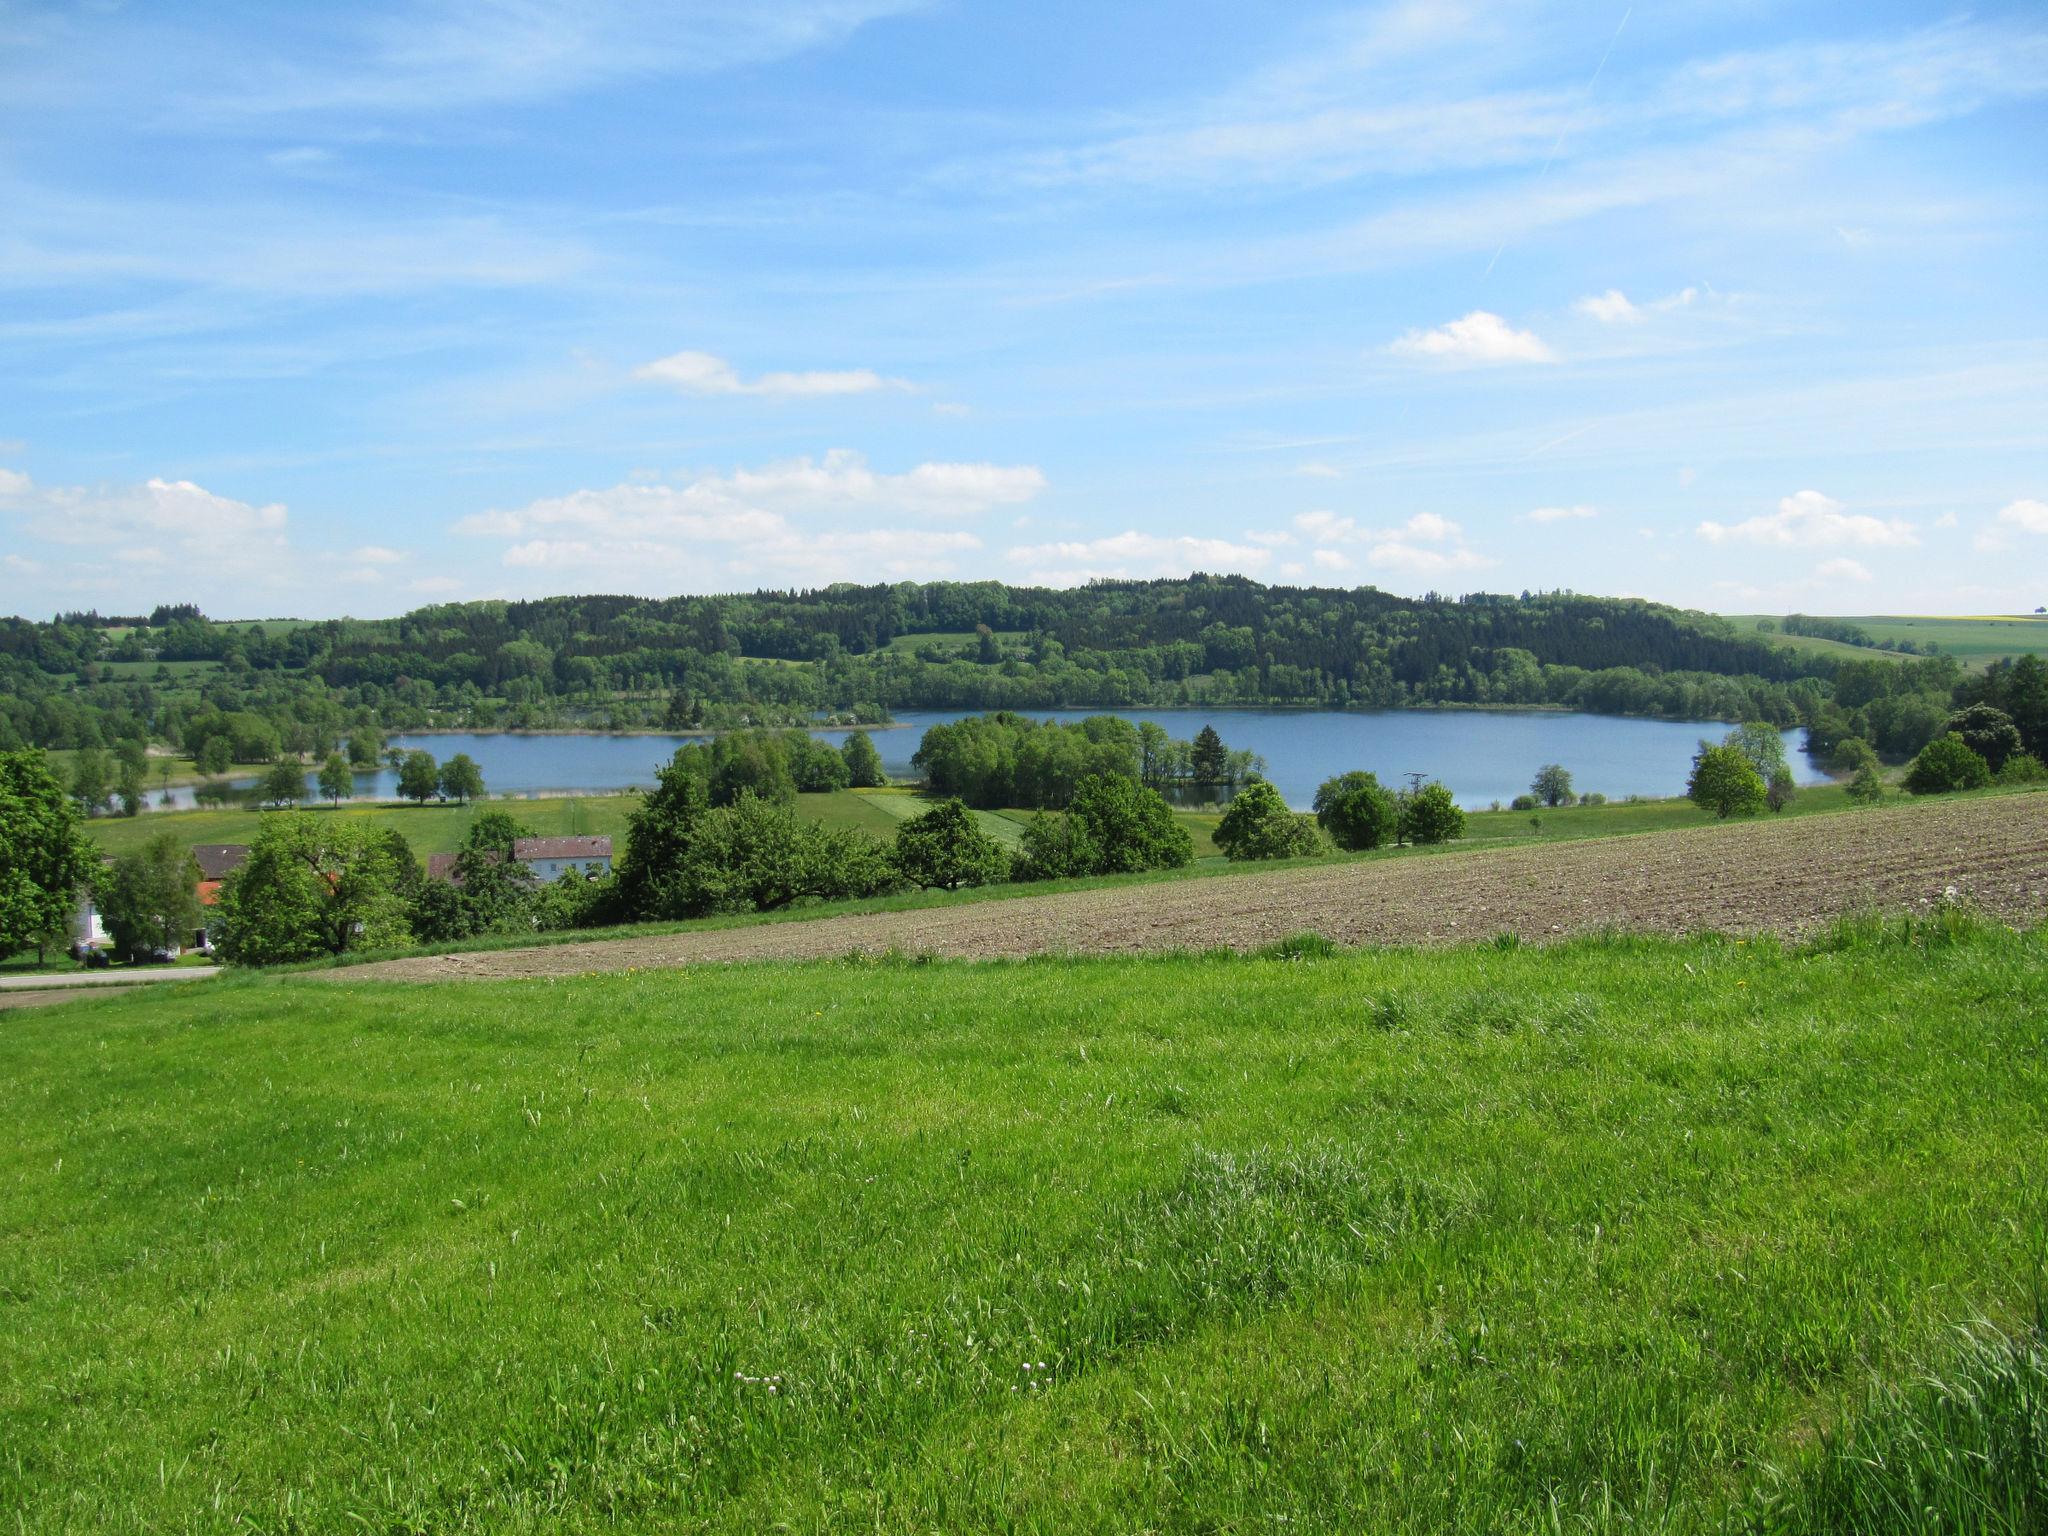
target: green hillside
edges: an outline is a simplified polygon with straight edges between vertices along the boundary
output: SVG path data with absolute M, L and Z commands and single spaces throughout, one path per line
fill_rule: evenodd
M 1394 1531 L 2038 1529 L 2043 1514 L 2040 1147 L 2048 1137 L 2048 956 L 2041 941 L 1951 920 L 1886 940 L 1863 928 L 1807 952 L 1713 940 L 1279 959 L 1190 958 L 999 965 L 841 963 L 439 987 L 231 978 L 194 995 L 108 998 L 9 1017 L 0 1069 L 19 1086 L 1 1153 L 0 1496 L 25 1531 Z

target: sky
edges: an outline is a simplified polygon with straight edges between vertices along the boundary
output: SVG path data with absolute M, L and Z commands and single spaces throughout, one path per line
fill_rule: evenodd
M 194 600 L 216 617 L 391 615 L 434 602 L 592 592 L 655 595 L 954 578 L 1053 584 L 1205 572 L 1404 593 L 1574 589 L 1735 613 L 2013 613 L 2048 603 L 2048 20 L 2036 5 L 1409 2 L 1367 6 L 874 0 L 365 0 L 345 6 L 0 3 L 0 613 L 129 612 Z

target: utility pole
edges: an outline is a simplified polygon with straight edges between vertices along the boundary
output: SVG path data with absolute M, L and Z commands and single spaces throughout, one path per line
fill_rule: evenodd
M 1427 776 L 1424 771 L 1407 771 L 1404 775 L 1409 781 L 1408 787 L 1398 795 L 1397 814 L 1397 847 L 1405 846 L 1406 812 L 1408 806 L 1419 792 L 1420 787 Z

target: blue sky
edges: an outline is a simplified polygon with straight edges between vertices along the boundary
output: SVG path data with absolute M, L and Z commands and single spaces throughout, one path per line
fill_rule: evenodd
M 389 614 L 437 600 L 576 592 L 680 593 L 943 576 L 1054 582 L 1207 570 L 1409 593 L 1566 587 L 1727 611 L 2012 612 L 2048 602 L 2048 16 L 2029 6 L 1414 3 L 1359 7 L 798 0 L 744 3 L 24 4 L 0 0 L 0 612 L 195 600 L 219 616 Z

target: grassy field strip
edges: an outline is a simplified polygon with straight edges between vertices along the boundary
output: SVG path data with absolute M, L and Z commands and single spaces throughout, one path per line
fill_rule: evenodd
M 1612 928 L 1640 932 L 1800 933 L 1842 914 L 1868 910 L 1921 912 L 1959 899 L 2012 922 L 2048 918 L 2048 792 L 1925 802 L 1840 816 L 1777 819 L 1543 846 L 1300 862 L 1281 868 L 1247 866 L 1217 877 L 1097 881 L 1082 889 L 1004 887 L 1005 898 L 854 911 L 774 923 L 705 925 L 660 932 L 368 962 L 330 976 L 369 974 L 409 980 L 575 975 L 597 970 L 810 958 L 899 950 L 960 958 L 1254 948 L 1310 930 L 1338 944 L 1448 943 L 1506 933 L 1537 941 Z
M 34 1531 L 1159 1530 L 1716 1530 L 1841 1531 L 1861 1499 L 1958 1514 L 2042 1494 L 2013 1455 L 1950 1463 L 1936 1487 L 1893 1487 L 1854 1454 L 1867 1406 L 1955 1361 L 1964 1324 L 2026 1334 L 2048 1229 L 2034 1152 L 2048 1136 L 2048 966 L 2041 940 L 1955 922 L 1921 923 L 1907 942 L 1853 925 L 1824 947 L 1643 940 L 1297 959 L 1165 958 L 978 966 L 844 963 L 602 977 L 531 987 L 417 988 L 234 977 L 198 996 L 114 997 L 22 1017 L 0 1033 L 0 1070 L 21 1086 L 1 1148 L 0 1498 Z

